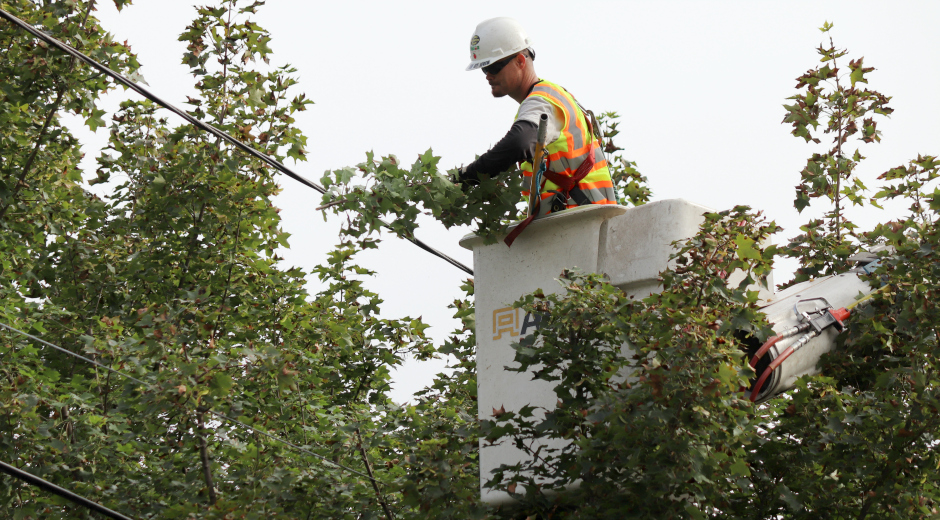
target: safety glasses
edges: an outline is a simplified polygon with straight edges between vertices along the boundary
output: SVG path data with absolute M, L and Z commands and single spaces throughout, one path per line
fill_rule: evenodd
M 511 56 L 502 59 L 481 69 L 485 75 L 497 75 L 509 62 L 513 60 L 518 53 Z

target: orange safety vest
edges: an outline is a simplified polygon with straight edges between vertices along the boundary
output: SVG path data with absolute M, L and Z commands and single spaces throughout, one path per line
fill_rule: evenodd
M 591 125 L 575 98 L 562 87 L 542 79 L 526 97 L 538 96 L 546 100 L 556 108 L 556 114 L 560 112 L 564 118 L 560 135 L 556 140 L 546 145 L 548 164 L 544 182 L 540 191 L 541 202 L 538 217 L 550 213 L 552 205 L 548 199 L 555 196 L 560 191 L 567 195 L 577 190 L 581 191 L 567 198 L 565 206 L 569 208 L 579 206 L 578 202 L 594 204 L 617 204 L 616 197 L 602 144 L 593 133 Z M 532 163 L 526 162 L 521 165 L 524 177 L 522 194 L 528 201 L 530 183 L 533 169 Z M 573 181 L 577 178 L 577 187 Z M 586 160 L 589 164 L 583 165 Z

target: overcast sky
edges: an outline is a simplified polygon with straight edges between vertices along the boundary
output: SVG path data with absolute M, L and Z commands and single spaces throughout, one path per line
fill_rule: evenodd
M 536 69 L 541 77 L 563 85 L 594 112 L 615 111 L 623 116 L 618 144 L 648 178 L 655 200 L 682 198 L 719 210 L 743 203 L 762 210 L 786 229 L 776 242 L 792 237 L 814 212 L 793 210 L 794 187 L 807 157 L 829 145 L 809 145 L 789 134 L 789 126 L 781 125 L 787 96 L 795 95 L 795 78 L 819 62 L 815 49 L 824 39 L 817 27 L 831 20 L 835 42 L 878 70 L 868 75 L 869 87 L 892 97 L 893 116 L 878 123 L 884 134 L 882 144 L 864 146 L 859 176 L 872 189 L 878 174 L 922 154 L 940 154 L 940 2 L 810 1 L 769 2 L 644 1 L 519 2 L 515 1 L 428 2 L 270 0 L 253 19 L 272 33 L 273 65 L 290 63 L 298 69 L 299 89 L 316 103 L 296 121 L 308 138 L 308 160 L 294 169 L 317 182 L 324 171 L 362 162 L 365 151 L 396 155 L 406 164 L 431 147 L 447 168 L 469 162 L 504 135 L 518 106 L 511 98 L 492 99 L 482 73 L 464 71 L 469 59 L 469 40 L 477 23 L 493 16 L 512 16 L 527 28 L 537 52 Z M 192 78 L 180 61 L 185 47 L 176 39 L 194 15 L 194 2 L 186 0 L 138 0 L 118 14 L 110 2 L 101 0 L 97 15 L 118 40 L 128 40 L 143 65 L 142 74 L 156 94 L 179 105 L 194 91 Z M 378 251 L 361 255 L 361 263 L 379 274 L 367 284 L 384 297 L 386 316 L 421 315 L 432 324 L 431 334 L 442 339 L 456 326 L 446 306 L 459 294 L 464 273 L 400 240 L 389 238 Z M 308 269 L 325 261 L 325 253 L 336 242 L 338 222 L 327 222 L 315 211 L 320 195 L 283 176 L 284 193 L 278 197 L 284 229 L 293 234 L 285 262 Z M 419 237 L 469 265 L 473 255 L 457 246 L 462 230 L 446 231 L 430 222 L 419 231 Z M 395 397 L 401 401 L 425 384 L 443 364 L 411 364 L 398 374 Z M 850 214 L 865 229 L 898 213 L 866 211 Z M 86 153 L 91 160 L 108 136 L 105 129 L 87 138 Z M 137 94 L 118 90 L 107 100 L 109 109 Z M 784 264 L 775 275 L 778 283 L 789 279 L 793 266 Z

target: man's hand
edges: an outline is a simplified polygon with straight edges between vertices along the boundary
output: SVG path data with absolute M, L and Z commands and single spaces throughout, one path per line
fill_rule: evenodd
M 457 185 L 461 184 L 460 177 L 464 170 L 465 166 L 461 166 L 449 171 L 447 177 L 449 181 L 453 184 Z
M 461 166 L 456 170 L 454 183 L 464 186 L 475 186 L 479 185 L 480 181 L 477 173 L 467 166 Z
M 463 188 L 470 186 L 475 186 L 479 184 L 479 179 L 475 173 L 471 172 L 468 173 L 468 166 L 461 166 L 454 169 L 449 172 L 448 179 L 451 183 L 459 186 Z

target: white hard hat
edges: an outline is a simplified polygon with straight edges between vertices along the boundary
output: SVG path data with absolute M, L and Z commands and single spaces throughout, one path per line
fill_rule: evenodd
M 531 41 L 522 26 L 514 19 L 507 17 L 498 17 L 486 20 L 480 23 L 476 28 L 470 42 L 471 61 L 466 70 L 473 70 L 484 67 L 503 58 L 527 49 L 531 46 Z

